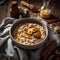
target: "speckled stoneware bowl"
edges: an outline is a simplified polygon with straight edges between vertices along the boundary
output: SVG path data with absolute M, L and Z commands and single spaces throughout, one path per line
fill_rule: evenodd
M 40 19 L 30 18 L 25 18 L 17 20 L 14 24 L 13 22 L 13 25 L 10 30 L 10 36 L 12 40 L 13 44 L 15 44 L 17 47 L 25 49 L 30 50 L 36 49 L 42 47 L 43 44 L 47 41 L 48 35 L 48 30 L 47 26 L 43 23 L 42 22 Z M 16 42 L 16 41 L 13 36 L 13 33 L 16 27 L 20 24 L 21 25 L 25 23 L 34 23 L 41 24 L 44 28 L 46 31 L 46 37 L 42 40 L 40 40 L 42 41 L 36 44 L 33 45 L 29 45 L 31 46 L 21 44 Z

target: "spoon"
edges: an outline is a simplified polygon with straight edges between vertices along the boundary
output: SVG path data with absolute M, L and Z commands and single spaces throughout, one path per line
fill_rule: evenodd
M 43 2 L 43 6 L 42 4 L 41 9 L 48 8 L 50 0 L 42 0 Z

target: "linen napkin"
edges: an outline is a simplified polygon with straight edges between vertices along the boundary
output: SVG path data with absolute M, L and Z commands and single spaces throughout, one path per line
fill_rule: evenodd
M 17 47 L 13 44 L 12 45 L 12 41 L 9 34 L 9 31 L 11 27 L 16 20 L 17 20 L 19 19 L 10 18 L 12 17 L 8 17 L 4 19 L 3 19 L 2 23 L 0 25 L 0 57 L 3 55 L 7 57 L 8 60 L 12 60 L 13 59 L 14 60 L 39 60 L 40 59 L 40 55 L 41 55 L 43 49 L 47 46 L 48 46 L 49 42 L 53 39 L 55 39 L 58 46 L 60 43 L 60 41 L 57 35 L 57 34 L 54 33 L 49 27 L 47 23 L 44 19 L 41 19 L 44 24 L 48 27 L 49 33 L 48 41 L 41 47 L 38 49 L 31 51 L 22 49 Z M 1 48 L 2 48 L 2 49 L 1 50 Z M 11 58 L 12 58 L 12 59 L 11 59 Z

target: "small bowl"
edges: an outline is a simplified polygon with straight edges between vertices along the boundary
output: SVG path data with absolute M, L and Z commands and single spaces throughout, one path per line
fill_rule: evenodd
M 15 22 L 11 28 L 9 34 L 10 32 L 10 36 L 12 40 L 13 44 L 14 44 L 18 47 L 24 49 L 31 50 L 39 48 L 47 41 L 48 35 L 48 29 L 46 25 L 42 23 L 40 19 L 28 18 L 22 18 L 24 19 L 20 19 Z M 16 27 L 21 24 L 21 25 L 26 23 L 35 23 L 40 24 L 44 27 L 46 31 L 46 35 L 45 39 L 44 39 L 40 42 L 36 44 L 28 46 L 29 45 L 24 45 L 17 42 L 16 41 L 13 36 L 13 33 Z

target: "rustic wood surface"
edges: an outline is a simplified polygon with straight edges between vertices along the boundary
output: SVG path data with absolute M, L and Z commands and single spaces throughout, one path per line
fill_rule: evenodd
M 8 6 L 8 2 L 7 1 L 4 5 L 0 6 L 0 24 L 2 20 L 6 17 L 7 17 Z
M 10 16 L 9 9 L 10 9 L 10 5 L 11 1 L 12 1 L 14 0 L 9 0 L 9 2 L 7 2 L 3 5 L 0 6 L 0 24 L 2 20 L 8 16 Z M 52 14 L 55 16 L 60 17 L 60 0 L 51 0 L 50 5 L 51 11 L 52 9 Z M 39 9 L 42 5 L 42 0 L 36 0 L 38 1 L 34 0 L 23 0 L 31 4 L 33 4 L 37 6 Z M 20 1 L 22 0 L 15 0 L 19 2 L 20 5 Z
M 10 11 L 9 13 L 10 5 L 11 1 L 13 1 L 13 0 L 9 0 L 9 2 L 7 2 L 3 5 L 0 6 L 0 24 L 2 20 L 7 17 L 10 16 Z M 50 7 L 52 11 L 52 13 L 55 17 L 56 16 L 60 18 L 60 0 L 52 0 L 52 2 L 50 2 Z M 39 9 L 42 5 L 42 0 L 24 0 L 31 4 L 33 4 L 37 6 Z M 1 60 L 5 60 L 7 59 L 1 58 L 0 59 Z M 20 4 L 20 0 L 16 0 L 19 2 Z M 60 45 L 58 48 L 59 52 L 60 50 L 59 51 Z

